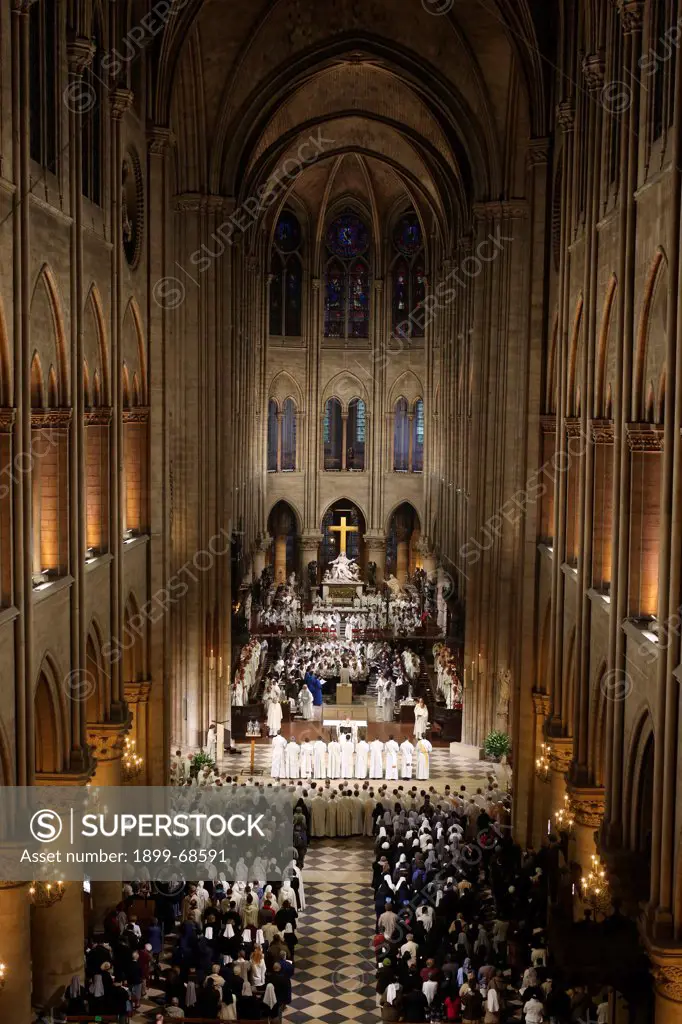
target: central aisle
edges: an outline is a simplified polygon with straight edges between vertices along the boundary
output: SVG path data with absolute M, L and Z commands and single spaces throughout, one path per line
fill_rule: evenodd
M 375 1024 L 380 1017 L 375 994 L 375 968 L 373 956 L 374 912 L 370 882 L 373 845 L 370 839 L 352 838 L 316 842 L 307 853 L 304 868 L 306 907 L 300 919 L 292 1002 L 285 1015 L 285 1020 L 307 1022 L 314 1020 L 332 1024 L 353 1021 L 363 1024 Z

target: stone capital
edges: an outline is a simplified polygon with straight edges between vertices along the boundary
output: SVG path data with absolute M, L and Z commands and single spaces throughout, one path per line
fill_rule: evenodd
M 373 281 L 373 286 L 376 293 L 379 294 L 383 291 L 384 281 L 380 278 L 375 278 Z
M 75 37 L 67 43 L 67 60 L 70 74 L 77 78 L 81 77 L 87 67 L 91 64 L 95 51 L 95 45 L 91 40 L 85 37 Z
M 534 137 L 529 140 L 526 159 L 528 166 L 532 168 L 546 164 L 548 162 L 550 149 L 550 141 L 548 137 Z
M 532 700 L 534 713 L 539 717 L 545 718 L 549 716 L 551 708 L 551 699 L 549 695 L 538 691 L 532 691 Z
M 581 433 L 581 421 L 579 417 L 566 417 L 565 422 L 565 430 L 566 438 L 571 438 L 580 437 Z
M 605 72 L 605 63 L 603 53 L 592 53 L 585 56 L 582 62 L 582 71 L 586 81 L 587 86 L 590 92 L 594 93 L 599 91 L 603 88 Z
M 625 34 L 632 34 L 641 31 L 643 22 L 644 0 L 618 0 L 618 11 L 621 18 L 623 30 Z
M 144 424 L 148 422 L 149 418 L 149 407 L 138 406 L 133 408 L 122 410 L 122 421 L 125 423 L 137 423 Z
M 125 722 L 89 723 L 86 727 L 87 741 L 98 763 L 116 761 L 121 758 L 126 736 L 131 726 L 131 721 L 129 717 Z
M 323 539 L 322 535 L 316 531 L 311 532 L 304 532 L 301 536 L 300 542 L 303 550 L 317 552 L 318 547 Z
M 0 409 L 0 434 L 6 433 L 11 433 L 16 417 L 16 409 L 7 407 Z
M 563 774 L 567 773 L 573 759 L 573 739 L 564 737 L 553 737 L 549 739 L 550 753 L 549 757 L 551 770 Z
M 48 427 L 57 430 L 67 431 L 72 420 L 72 408 L 59 408 L 61 409 L 32 410 L 31 415 L 31 428 L 40 429 Z
M 183 193 L 174 196 L 172 201 L 174 209 L 178 212 L 193 212 L 204 213 L 222 210 L 225 201 L 225 197 L 210 194 L 198 193 Z M 254 259 L 254 257 L 246 257 L 247 267 L 250 260 Z
M 575 126 L 575 107 L 573 99 L 564 99 L 558 104 L 556 112 L 556 120 L 558 125 L 565 134 L 572 132 Z
M 267 533 L 259 533 L 256 537 L 253 543 L 253 552 L 265 553 L 269 549 L 272 539 Z
M 364 541 L 367 548 L 374 551 L 381 549 L 385 551 L 386 537 L 383 531 L 373 530 L 365 532 Z
M 556 434 L 556 416 L 552 415 L 542 415 L 540 418 L 540 427 L 543 434 Z
M 112 419 L 113 411 L 111 407 L 96 407 L 85 411 L 84 420 L 86 426 L 105 426 L 109 425 Z
M 601 419 L 594 419 L 590 421 L 590 427 L 592 438 L 595 444 L 608 445 L 613 445 L 614 441 L 614 430 L 613 421 Z
M 124 697 L 128 705 L 147 704 L 150 696 L 152 685 L 152 679 L 147 679 L 124 683 Z
M 134 96 L 131 90 L 120 87 L 116 87 L 110 90 L 110 103 L 111 115 L 114 120 L 121 120 L 124 115 L 132 104 Z
M 574 786 L 569 782 L 567 788 L 569 794 L 571 806 L 577 824 L 597 830 L 600 826 L 603 819 L 605 808 L 605 790 L 601 787 L 586 787 Z
M 31 7 L 35 0 L 12 0 L 12 8 L 16 13 L 23 14 L 28 14 Z
M 682 1003 L 682 949 L 678 946 L 671 948 L 666 948 L 651 940 L 645 928 L 643 937 L 651 964 L 651 971 L 657 995 L 677 1003 Z
M 175 141 L 175 137 L 168 127 L 153 125 L 147 127 L 147 141 L 148 151 L 154 155 L 163 155 L 166 151 L 172 147 Z
M 511 200 L 493 201 L 473 203 L 473 214 L 475 220 L 490 223 L 505 219 L 525 219 L 528 215 L 529 209 L 527 201 L 522 199 Z
M 663 452 L 664 434 L 664 428 L 660 425 L 636 422 L 626 424 L 626 438 L 630 451 L 658 453 Z

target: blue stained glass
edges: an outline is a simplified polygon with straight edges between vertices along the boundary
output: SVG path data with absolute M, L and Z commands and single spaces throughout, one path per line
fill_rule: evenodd
M 415 214 L 408 214 L 400 219 L 396 227 L 394 238 L 394 242 L 397 249 L 405 255 L 410 256 L 414 255 L 422 246 L 422 236 L 421 229 L 418 218 Z
M 278 220 L 275 231 L 275 241 L 278 248 L 283 252 L 288 253 L 298 249 L 301 241 L 301 231 L 299 223 L 295 215 L 288 210 L 283 211 Z
M 359 217 L 351 214 L 344 214 L 333 221 L 327 230 L 326 242 L 328 249 L 335 255 L 349 259 L 365 253 L 369 244 L 369 235 L 366 227 Z

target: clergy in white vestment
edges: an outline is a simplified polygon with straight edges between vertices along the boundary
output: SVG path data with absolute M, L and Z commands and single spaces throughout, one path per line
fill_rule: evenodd
M 414 716 L 415 720 L 414 729 L 414 738 L 419 739 L 425 736 L 428 723 L 428 709 L 425 704 L 423 698 L 420 697 L 414 708 Z
M 409 780 L 412 778 L 413 764 L 415 749 L 412 743 L 406 738 L 400 746 L 401 762 L 401 776 L 403 780 Z
M 301 779 L 310 779 L 312 776 L 314 752 L 314 744 L 310 741 L 306 741 L 302 743 L 300 753 L 300 775 Z
M 353 629 L 350 617 L 346 620 L 345 629 L 345 638 L 347 642 L 352 642 L 353 636 Z
M 311 835 L 315 838 L 320 838 L 325 837 L 327 800 L 319 794 L 312 798 L 311 807 Z
M 387 722 L 392 722 L 394 717 L 396 690 L 395 681 L 391 680 L 388 684 L 384 704 L 384 713 L 383 720 Z
M 379 676 L 376 683 L 377 704 L 377 708 L 384 708 L 387 689 L 387 682 L 383 677 Z
M 341 778 L 341 747 L 339 741 L 335 740 L 328 743 L 327 754 L 327 777 L 330 779 L 337 779 Z
M 298 698 L 304 720 L 311 720 L 313 717 L 313 696 L 306 683 L 305 682 L 299 691 Z
M 370 743 L 370 770 L 369 772 L 370 778 L 378 779 L 383 777 L 383 772 L 382 757 L 384 745 L 380 740 L 376 739 Z
M 287 776 L 290 780 L 299 778 L 300 770 L 300 745 L 293 739 L 288 742 L 286 750 L 286 758 Z
M 365 739 L 358 741 L 356 749 L 355 772 L 355 778 L 360 779 L 366 779 L 368 774 L 368 767 L 370 747 Z
M 422 738 L 416 743 L 417 761 L 416 779 L 422 780 L 430 778 L 430 766 L 429 757 L 432 750 L 432 744 L 426 738 Z
M 282 715 L 282 710 L 280 702 L 281 694 L 280 688 L 277 684 L 273 684 L 265 698 L 268 706 L 267 711 L 267 723 L 270 737 L 277 735 L 281 729 Z
M 314 779 L 322 779 L 326 778 L 327 746 L 322 740 L 317 740 L 314 744 L 314 752 L 313 773 Z
M 206 747 L 206 754 L 215 762 L 217 755 L 217 731 L 215 723 L 211 723 L 207 732 Z
M 281 734 L 274 737 L 272 741 L 272 759 L 271 774 L 273 778 L 286 778 L 287 769 L 286 758 L 286 751 L 287 743 L 285 738 Z
M 386 743 L 384 748 L 385 752 L 385 778 L 388 780 L 398 780 L 398 756 L 401 749 L 391 735 Z
M 353 778 L 354 745 L 351 739 L 345 737 L 340 741 L 341 753 L 341 776 L 344 780 Z

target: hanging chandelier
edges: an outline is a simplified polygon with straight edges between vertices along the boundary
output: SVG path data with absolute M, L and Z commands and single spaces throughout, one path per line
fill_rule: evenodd
M 5 963 L 0 962 L 0 992 L 5 987 L 6 979 L 6 967 Z
M 570 806 L 570 799 L 567 793 L 564 798 L 564 806 L 554 813 L 556 827 L 559 832 L 563 832 L 569 835 L 574 834 L 575 818 Z
M 136 751 L 136 742 L 126 736 L 122 758 L 122 774 L 125 779 L 131 780 L 140 774 L 144 762 L 142 757 Z
M 28 890 L 30 899 L 34 906 L 41 908 L 47 908 L 57 903 L 63 898 L 65 891 L 65 883 L 60 880 L 55 882 L 33 881 Z
M 550 777 L 550 763 L 551 749 L 548 744 L 542 743 L 540 755 L 536 758 L 535 767 L 535 772 L 539 779 L 544 782 L 548 782 Z
M 598 856 L 593 854 L 591 858 L 591 869 L 581 880 L 582 900 L 596 910 L 605 912 L 611 904 L 609 887 L 605 870 Z

